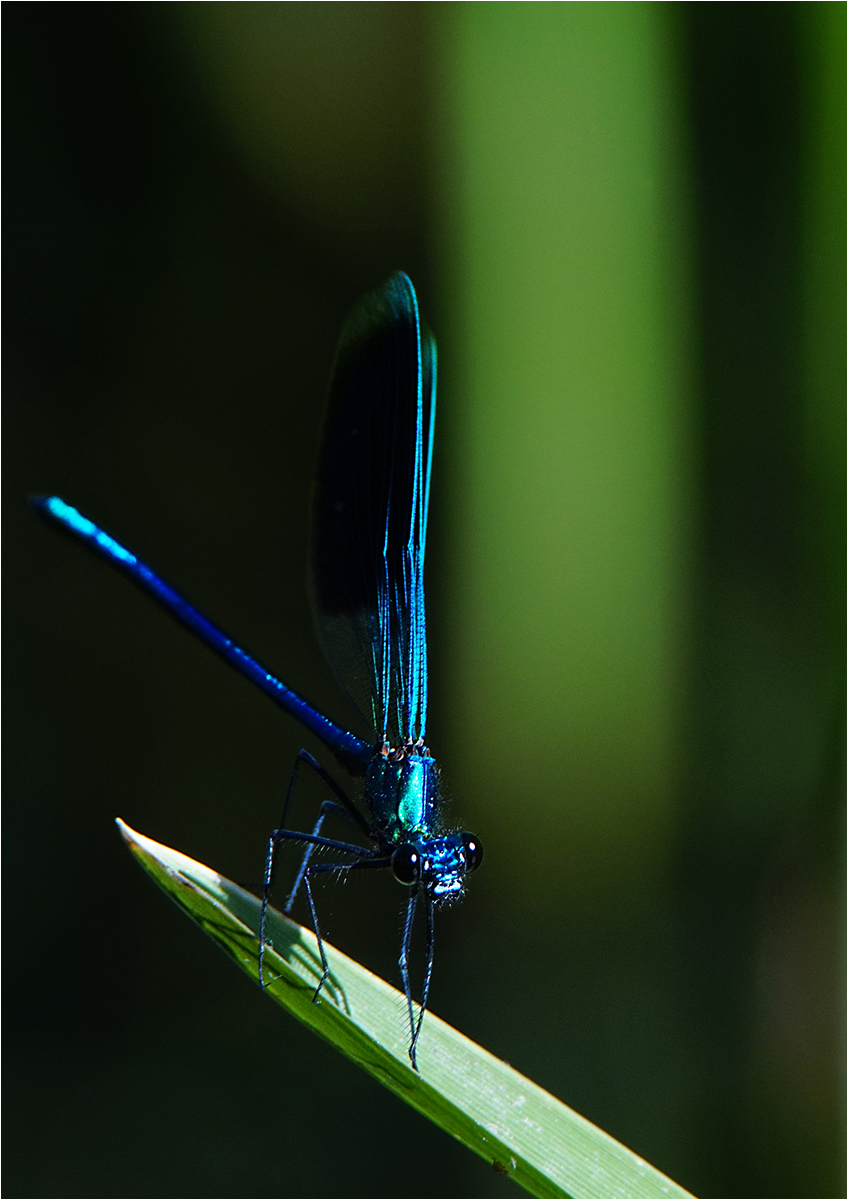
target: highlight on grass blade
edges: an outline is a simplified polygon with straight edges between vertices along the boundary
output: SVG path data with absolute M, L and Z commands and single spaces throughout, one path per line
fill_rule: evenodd
M 322 970 L 315 934 L 270 908 L 267 920 L 271 946 L 266 957 L 269 996 L 380 1081 L 384 1085 L 536 1197 L 685 1197 L 691 1194 L 547 1092 L 430 1013 L 424 1025 L 418 1052 L 419 1075 L 410 1068 L 401 993 L 325 941 L 324 946 L 331 973 L 319 1004 L 312 1000 Z M 258 983 L 260 900 L 210 868 L 133 830 L 119 819 L 118 826 L 132 854 L 165 892 Z

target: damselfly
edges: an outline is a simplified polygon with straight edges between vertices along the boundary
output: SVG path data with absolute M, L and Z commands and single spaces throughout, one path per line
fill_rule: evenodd
M 310 576 L 313 608 L 320 639 L 338 678 L 374 733 L 369 742 L 335 724 L 236 645 L 126 548 L 66 502 L 55 496 L 32 501 L 40 512 L 77 537 L 125 573 L 203 641 L 318 737 L 350 773 L 363 779 L 361 800 L 356 804 L 306 749 L 297 756 L 279 827 L 270 834 L 264 875 L 259 956 L 260 983 L 266 984 L 266 915 L 279 847 L 289 841 L 305 849 L 284 909 L 288 913 L 301 886 L 305 891 L 321 957 L 322 975 L 314 996 L 316 1002 L 329 974 L 312 887 L 315 875 L 385 868 L 409 890 L 399 960 L 410 1029 L 409 1058 L 417 1070 L 416 1049 L 429 996 L 434 950 L 434 909 L 461 896 L 467 875 L 479 866 L 483 851 L 476 836 L 444 827 L 438 768 L 425 743 L 427 714 L 427 645 L 423 580 L 435 413 L 436 349 L 433 337 L 420 320 L 416 292 L 406 274 L 396 273 L 378 290 L 362 298 L 343 327 L 333 370 L 313 501 Z M 289 805 L 301 765 L 316 771 L 334 795 L 321 804 L 311 833 L 286 828 Z M 413 925 L 420 902 L 426 925 L 424 981 L 417 1018 L 410 980 L 409 962 Z M 322 836 L 323 820 L 333 813 L 355 828 L 362 844 Z

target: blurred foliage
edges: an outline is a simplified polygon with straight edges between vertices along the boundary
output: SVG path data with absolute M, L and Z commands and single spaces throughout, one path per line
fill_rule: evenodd
M 653 879 L 665 854 L 679 768 L 688 525 L 691 521 L 688 380 L 685 373 L 687 282 L 681 131 L 665 13 L 649 5 L 577 5 L 458 7 L 442 32 L 451 85 L 442 101 L 452 149 L 442 180 L 447 295 L 446 390 L 456 406 L 452 502 L 464 525 L 450 541 L 451 563 L 441 587 L 451 589 L 449 727 L 467 748 L 456 784 L 465 804 L 480 801 L 480 820 L 497 808 L 503 888 L 533 892 L 536 903 L 616 908 Z
M 843 1195 L 841 1084 L 843 821 L 844 6 L 832 3 L 12 5 L 5 11 L 6 296 L 4 531 L 7 569 L 6 909 L 8 1129 L 5 1189 L 13 1195 L 279 1195 L 281 1158 L 292 1195 L 315 1194 L 315 1160 L 327 1195 L 500 1195 L 516 1190 L 273 1010 L 137 880 L 111 828 L 115 814 L 255 887 L 301 733 L 100 564 L 44 533 L 22 504 L 27 491 L 58 491 L 103 523 L 337 720 L 354 720 L 315 644 L 303 586 L 310 477 L 334 341 L 351 300 L 400 266 L 412 275 L 440 345 L 440 401 L 428 581 L 433 667 L 431 736 L 461 817 L 484 838 L 488 860 L 465 904 L 439 922 L 434 1009 L 700 1195 Z M 331 939 L 389 979 L 396 977 L 398 909 L 391 879 L 322 894 Z M 68 879 L 64 865 L 85 845 L 104 864 L 100 883 Z M 193 1103 L 176 1113 L 160 1102 L 163 1075 Z M 120 931 L 130 928 L 138 951 L 128 962 Z

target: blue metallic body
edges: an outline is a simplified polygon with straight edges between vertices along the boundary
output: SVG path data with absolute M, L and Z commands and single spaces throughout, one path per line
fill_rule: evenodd
M 126 574 L 139 586 L 167 609 L 170 613 L 281 707 L 299 720 L 325 744 L 354 774 L 362 774 L 373 754 L 372 746 L 329 720 L 226 636 L 131 552 L 73 507 L 58 497 L 34 497 L 31 502 L 34 508 L 80 539 Z
M 55 496 L 32 499 L 33 506 L 54 524 L 75 536 L 131 579 L 207 645 L 322 741 L 351 774 L 364 778 L 364 814 L 306 750 L 298 755 L 279 827 L 269 836 L 260 935 L 260 981 L 264 983 L 265 919 L 279 846 L 291 840 L 305 849 L 286 907 L 288 912 L 302 883 L 306 893 L 324 968 L 315 999 L 329 975 L 310 881 L 319 873 L 388 867 L 410 889 L 400 959 L 410 1027 L 410 1061 L 417 1070 L 416 1048 L 426 1010 L 433 960 L 433 909 L 462 895 L 466 875 L 479 864 L 483 851 L 473 835 L 442 828 L 439 771 L 424 743 L 427 714 L 427 648 L 423 577 L 435 414 L 436 354 L 434 339 L 421 324 L 414 287 L 403 273 L 395 273 L 380 290 L 362 298 L 342 331 L 333 371 L 313 505 L 311 589 L 318 632 L 339 679 L 375 731 L 370 743 L 336 725 L 226 636 L 125 547 L 66 502 Z M 301 763 L 318 772 L 336 798 L 323 803 L 311 834 L 286 828 L 286 814 Z M 408 963 L 413 924 L 419 899 L 424 902 L 426 919 L 426 967 L 419 1016 L 415 1017 Z M 320 829 L 330 813 L 348 820 L 371 845 L 363 846 L 323 836 Z M 317 850 L 344 855 L 342 859 L 312 861 Z
M 398 761 L 390 761 L 388 756 L 378 755 L 373 758 L 366 775 L 366 792 L 376 825 L 381 829 L 388 845 L 392 846 L 414 837 L 428 837 L 436 826 L 439 802 L 438 781 L 435 762 L 431 757 L 418 755 L 405 756 Z

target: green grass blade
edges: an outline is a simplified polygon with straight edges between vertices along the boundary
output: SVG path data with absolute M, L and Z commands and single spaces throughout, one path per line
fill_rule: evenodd
M 686 1197 L 688 1193 L 614 1139 L 435 1016 L 428 1012 L 418 1047 L 419 1076 L 410 1068 L 404 998 L 398 991 L 325 942 L 325 949 L 331 972 L 318 1005 L 311 1000 L 322 970 L 315 935 L 271 909 L 268 927 L 273 947 L 265 959 L 271 997 L 408 1103 L 538 1197 Z M 258 899 L 207 867 L 136 832 L 119 820 L 119 828 L 133 854 L 155 880 L 254 980 L 258 979 Z

